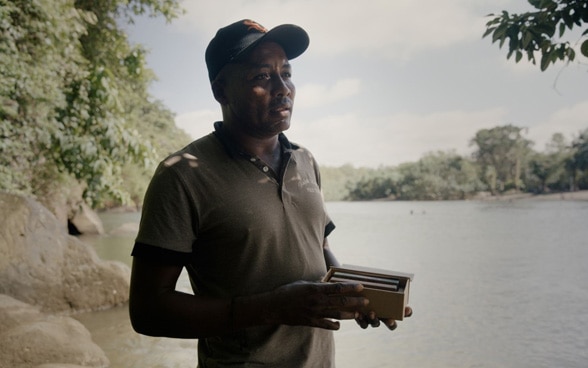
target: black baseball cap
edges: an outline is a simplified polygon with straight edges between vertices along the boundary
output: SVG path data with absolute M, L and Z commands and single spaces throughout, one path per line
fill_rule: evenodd
M 229 25 L 218 30 L 215 36 L 209 44 L 206 50 L 205 57 L 210 81 L 212 82 L 224 66 L 232 62 L 236 62 L 257 45 L 263 41 L 272 41 L 277 43 L 283 48 L 288 59 L 293 59 L 303 53 L 307 48 L 309 44 L 309 37 L 305 30 L 298 26 L 291 24 L 284 24 L 268 30 L 256 22 L 249 19 L 245 19 Z

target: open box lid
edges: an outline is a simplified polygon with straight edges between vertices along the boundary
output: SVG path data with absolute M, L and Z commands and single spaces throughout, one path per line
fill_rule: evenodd
M 386 270 L 377 268 L 346 264 L 341 265 L 343 266 L 337 267 L 331 267 L 332 270 L 337 271 L 337 270 L 344 271 L 351 271 L 360 272 L 366 274 L 371 274 L 375 276 L 379 275 L 383 275 L 391 277 L 400 277 L 408 279 L 412 281 L 414 277 L 414 273 L 396 272 L 398 271 Z

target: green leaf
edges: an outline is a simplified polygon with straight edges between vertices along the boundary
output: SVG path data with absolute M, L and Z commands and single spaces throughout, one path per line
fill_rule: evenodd
M 588 40 L 585 40 L 582 44 L 580 49 L 582 54 L 586 57 L 588 57 Z
M 495 28 L 493 27 L 488 27 L 486 31 L 484 33 L 482 37 L 483 38 L 487 37 L 488 35 L 492 33 Z
M 522 59 L 523 55 L 523 53 L 522 52 L 517 50 L 516 52 L 515 61 L 517 63 Z
M 565 25 L 570 29 L 572 29 L 574 24 L 573 20 L 569 13 L 570 12 L 562 12 L 562 18 Z M 572 11 L 572 9 L 569 10 Z
M 551 60 L 550 59 L 551 55 L 548 53 L 543 53 L 541 59 L 540 67 L 541 71 L 545 71 L 549 65 Z
M 541 34 L 544 34 L 552 38 L 555 33 L 555 26 L 554 24 L 544 23 L 540 23 L 535 27 L 537 31 Z
M 533 39 L 533 34 L 530 32 L 526 32 L 523 34 L 522 43 L 522 48 L 526 50 L 528 50 L 530 44 Z
M 542 0 L 528 0 L 529 3 L 534 7 L 538 9 L 540 9 L 542 5 L 540 4 L 542 4 Z
M 506 35 L 506 31 L 508 26 L 507 24 L 502 24 L 498 27 L 497 27 L 493 34 L 492 41 L 493 42 L 494 42 L 500 39 L 502 41 L 501 45 L 504 41 L 504 39 Z
M 568 48 L 567 53 L 567 57 L 569 60 L 570 61 L 574 61 L 576 53 L 575 52 L 573 48 Z

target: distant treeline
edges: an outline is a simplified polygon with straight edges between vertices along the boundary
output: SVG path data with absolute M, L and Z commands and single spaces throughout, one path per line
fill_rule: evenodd
M 356 168 L 351 165 L 321 168 L 323 189 L 327 201 L 388 199 L 407 200 L 451 200 L 472 198 L 480 194 L 498 195 L 515 192 L 539 193 L 573 191 L 588 189 L 588 128 L 569 140 L 560 133 L 555 133 L 543 151 L 533 150 L 534 143 L 524 137 L 525 129 L 511 125 L 479 130 L 469 143 L 475 148 L 471 157 L 464 157 L 452 151 L 428 153 L 416 162 L 409 162 L 396 166 L 373 168 Z

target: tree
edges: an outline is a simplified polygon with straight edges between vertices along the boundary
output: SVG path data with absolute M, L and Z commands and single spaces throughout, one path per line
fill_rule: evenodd
M 52 4 L 45 2 L 16 1 L 3 4 L 0 8 L 0 63 L 2 67 L 2 78 L 0 78 L 0 189 L 26 193 L 37 193 L 50 181 L 57 180 L 61 172 L 51 167 L 52 136 L 61 128 L 55 109 L 64 108 L 67 104 L 63 90 L 70 79 L 80 77 L 84 74 L 83 59 L 79 52 L 79 39 L 85 31 L 85 20 L 89 15 L 81 12 L 73 11 L 71 5 L 63 1 L 58 1 Z
M 578 137 L 573 140 L 572 147 L 573 156 L 568 160 L 568 167 L 570 168 L 572 179 L 572 190 L 583 189 L 588 189 L 588 128 L 580 133 Z
M 351 200 L 363 200 L 382 199 L 392 197 L 396 195 L 396 184 L 392 178 L 383 175 L 369 178 L 365 178 L 353 184 L 348 185 L 349 192 L 346 199 Z
M 570 146 L 566 141 L 565 137 L 560 133 L 555 133 L 546 146 L 545 152 L 534 152 L 531 157 L 529 163 L 530 176 L 527 180 L 527 190 L 540 193 L 546 192 L 552 190 L 562 191 L 567 189 L 569 185 L 569 176 L 566 170 L 566 163 L 571 157 Z
M 347 185 L 348 193 L 345 199 L 354 200 L 390 199 L 411 200 L 440 200 L 463 199 L 470 197 L 478 191 L 484 189 L 483 183 L 479 180 L 476 168 L 473 162 L 458 155 L 452 151 L 446 152 L 440 151 L 426 154 L 419 161 L 406 163 L 396 167 L 380 168 L 359 180 L 348 179 Z
M 531 150 L 532 142 L 523 137 L 524 128 L 520 128 L 512 125 L 506 125 L 493 128 L 479 130 L 469 144 L 474 145 L 478 147 L 474 154 L 474 158 L 479 165 L 482 171 L 482 179 L 488 186 L 493 193 L 500 192 L 510 189 L 520 190 L 524 187 L 521 178 L 523 169 L 526 165 L 526 161 Z
M 478 178 L 476 169 L 471 161 L 462 157 L 451 151 L 447 152 L 439 151 L 426 154 L 418 162 L 404 164 L 399 167 L 400 179 L 397 184 L 399 199 L 408 200 L 446 200 L 465 199 L 485 187 Z
M 577 168 L 584 171 L 588 171 L 588 128 L 580 133 L 578 137 L 572 142 L 572 147 L 574 150 L 574 159 L 577 164 Z
M 537 10 L 519 14 L 511 14 L 504 10 L 500 15 L 490 14 L 494 18 L 486 23 L 486 30 L 482 37 L 492 36 L 492 43 L 499 41 L 500 49 L 508 39 L 508 60 L 514 53 L 517 64 L 526 54 L 528 60 L 536 65 L 536 53 L 540 53 L 540 69 L 543 71 L 559 60 L 571 62 L 575 60 L 576 54 L 572 44 L 568 41 L 555 41 L 556 33 L 560 40 L 568 30 L 581 27 L 588 22 L 588 0 L 529 0 L 528 2 Z M 588 58 L 588 39 L 584 39 L 580 47 L 581 54 Z M 588 28 L 581 33 L 581 38 L 588 38 Z
M 350 164 L 346 164 L 339 167 L 335 167 L 321 166 L 321 185 L 323 194 L 326 201 L 338 201 L 348 199 L 350 190 L 354 190 L 358 182 L 372 178 L 376 175 L 381 175 L 378 169 L 362 167 L 361 168 L 357 168 Z
M 152 103 L 146 89 L 154 77 L 144 62 L 144 50 L 130 45 L 126 36 L 116 23 L 119 18 L 132 22 L 132 16 L 150 12 L 151 16 L 162 15 L 169 21 L 180 12 L 177 0 L 107 0 L 103 1 L 43 0 L 36 1 L 16 0 L 0 6 L 0 62 L 2 66 L 2 77 L 0 81 L 0 189 L 40 196 L 61 188 L 59 182 L 74 179 L 85 187 L 84 197 L 95 204 L 107 197 L 122 199 L 129 197 L 121 182 L 122 166 L 131 163 L 143 164 L 155 155 L 152 142 L 140 135 L 143 113 Z

